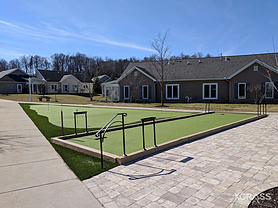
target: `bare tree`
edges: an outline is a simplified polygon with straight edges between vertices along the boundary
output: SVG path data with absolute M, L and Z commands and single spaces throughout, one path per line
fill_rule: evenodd
M 151 40 L 151 47 L 158 53 L 151 57 L 155 61 L 150 63 L 154 63 L 152 69 L 156 72 L 157 76 L 156 78 L 160 86 L 161 100 L 161 106 L 164 106 L 163 93 L 165 78 L 167 73 L 167 69 L 169 69 L 169 67 L 168 62 L 171 56 L 171 54 L 170 50 L 171 46 L 168 44 L 168 40 L 169 30 L 168 30 L 163 34 L 158 33 L 157 37 L 156 37 Z
M 197 55 L 198 58 L 202 58 L 204 54 L 202 53 L 204 52 L 198 52 Z
M 255 104 L 258 104 L 262 102 L 265 97 L 265 94 L 267 93 L 263 92 L 263 90 L 261 84 L 250 84 L 252 85 L 248 86 L 246 90 L 249 91 L 253 98 Z
M 272 83 L 272 85 L 276 92 L 278 92 L 278 88 L 277 87 L 274 83 L 272 79 L 271 73 L 272 71 L 268 68 L 264 67 L 265 71 L 265 73 L 260 73 L 264 76 Z M 277 71 L 278 69 L 278 58 L 277 54 L 275 50 L 276 46 L 275 48 L 274 36 L 272 36 L 273 48 L 274 53 L 274 57 L 272 61 L 273 62 L 273 66 Z
M 210 53 L 207 53 L 205 57 L 207 58 L 212 57 Z
M 0 59 L 0 71 L 3 71 L 8 69 L 8 62 L 4 59 Z
M 16 68 L 20 68 L 20 60 L 17 58 L 13 59 L 9 62 L 10 69 Z
M 191 54 L 191 58 L 197 58 L 197 54 L 195 52 L 192 56 Z

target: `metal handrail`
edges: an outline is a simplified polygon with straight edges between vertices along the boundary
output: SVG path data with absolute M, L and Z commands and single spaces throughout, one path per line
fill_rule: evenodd
M 95 135 L 97 137 L 98 137 L 101 131 L 105 128 L 106 128 L 104 131 L 104 136 L 106 132 L 109 127 L 113 124 L 117 122 L 122 122 L 120 121 L 116 121 L 112 123 L 111 122 L 119 115 L 123 115 L 125 118 L 127 115 L 127 113 L 119 113 L 117 114 L 106 123 Z
M 123 137 L 123 156 L 128 156 L 126 155 L 125 144 L 125 139 L 124 122 L 124 117 L 128 116 L 127 115 L 127 113 L 119 113 L 117 114 L 104 125 L 95 135 L 96 137 L 100 136 L 100 144 L 101 160 L 101 167 L 103 170 L 103 147 L 102 142 L 103 144 L 105 134 L 108 128 L 115 123 L 119 122 L 122 123 Z M 112 122 L 118 115 L 122 115 L 122 121 L 116 121 Z M 104 132 L 102 136 L 102 132 L 105 127 L 106 129 L 105 128 Z

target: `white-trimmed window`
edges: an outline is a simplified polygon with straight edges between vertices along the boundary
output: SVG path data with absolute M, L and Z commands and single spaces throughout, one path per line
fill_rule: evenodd
M 51 84 L 50 86 L 51 92 L 58 92 L 58 84 Z
M 124 99 L 129 99 L 130 95 L 130 87 L 128 86 L 124 86 Z
M 73 92 L 78 92 L 78 85 L 73 85 Z
M 22 93 L 22 84 L 17 84 L 17 93 Z
M 84 84 L 83 87 L 83 92 L 89 92 L 89 86 L 86 84 Z
M 69 92 L 69 85 L 68 84 L 64 84 L 63 87 L 63 92 Z
M 269 99 L 273 99 L 274 97 L 274 87 L 272 82 L 265 82 L 265 98 Z
M 166 99 L 179 99 L 179 84 L 166 84 Z
M 218 83 L 203 83 L 203 99 L 218 99 Z
M 148 85 L 143 85 L 142 88 L 142 98 L 145 99 L 149 99 L 149 89 Z
M 238 99 L 246 99 L 246 83 L 238 83 Z
M 254 71 L 258 71 L 258 66 L 254 66 Z

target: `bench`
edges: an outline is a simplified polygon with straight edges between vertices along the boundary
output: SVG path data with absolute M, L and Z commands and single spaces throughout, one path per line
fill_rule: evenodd
M 48 103 L 50 101 L 51 97 L 45 96 L 42 96 L 38 97 L 39 101 L 43 101 L 44 98 Z

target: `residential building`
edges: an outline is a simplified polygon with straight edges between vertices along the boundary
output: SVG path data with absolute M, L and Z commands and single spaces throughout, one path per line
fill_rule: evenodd
M 255 93 L 263 94 L 268 103 L 276 103 L 278 100 L 278 94 L 275 88 L 278 84 L 277 63 L 276 54 L 271 53 L 267 54 L 260 54 L 233 56 L 227 56 L 203 58 L 197 58 L 183 59 L 164 62 L 165 66 L 164 77 L 164 82 L 162 88 L 163 98 L 164 102 L 204 102 L 208 101 L 226 103 L 254 103 L 255 96 L 253 88 L 258 85 L 261 89 Z M 121 76 L 117 80 L 103 84 L 105 100 L 112 101 L 121 101 L 126 100 L 130 101 L 138 99 L 142 102 L 160 102 L 161 96 L 161 78 L 159 69 L 157 63 L 151 62 L 135 62 L 129 64 Z M 272 82 L 267 78 L 268 74 L 267 72 L 271 73 Z

